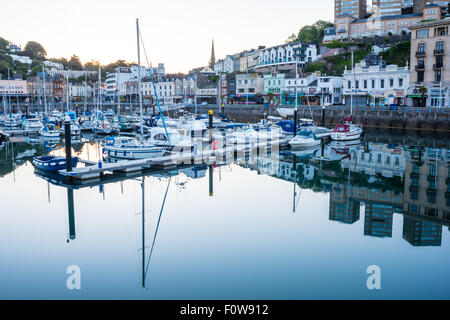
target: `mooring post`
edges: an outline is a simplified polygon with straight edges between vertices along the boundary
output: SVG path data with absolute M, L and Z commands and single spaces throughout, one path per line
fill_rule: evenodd
M 294 137 L 298 136 L 297 135 L 297 130 L 298 116 L 298 112 L 296 108 L 294 111 Z
M 65 128 L 65 141 L 66 161 L 66 171 L 71 173 L 72 169 L 72 158 L 71 151 L 72 153 L 71 142 L 71 126 L 70 119 L 68 115 L 66 115 L 64 124 Z
M 28 117 L 28 104 L 25 104 L 25 112 Z
M 326 114 L 326 108 L 324 105 L 322 108 L 322 126 L 325 127 L 325 122 L 326 118 L 325 120 Z
M 213 140 L 213 110 L 209 110 L 209 128 L 208 126 L 209 132 L 209 140 L 211 144 Z

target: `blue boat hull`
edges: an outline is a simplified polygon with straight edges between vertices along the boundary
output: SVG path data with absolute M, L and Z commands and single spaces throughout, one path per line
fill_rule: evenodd
M 55 172 L 66 169 L 66 158 L 58 157 L 60 158 L 54 157 L 45 156 L 43 157 L 37 157 L 33 158 L 33 162 L 34 166 L 43 171 Z M 72 167 L 74 168 L 76 167 L 78 162 L 78 158 L 73 156 L 72 161 Z

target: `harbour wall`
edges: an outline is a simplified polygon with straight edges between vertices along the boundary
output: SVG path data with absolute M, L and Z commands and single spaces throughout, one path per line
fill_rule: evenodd
M 386 128 L 408 130 L 429 130 L 441 132 L 450 132 L 450 108 L 403 108 L 391 109 L 388 107 L 353 107 L 354 122 L 361 125 L 365 128 Z M 226 105 L 224 113 L 231 119 L 236 121 L 245 122 L 258 121 L 264 117 L 271 116 L 279 116 L 277 109 L 260 105 L 247 106 L 243 105 Z M 350 107 L 342 106 L 331 106 L 325 108 L 325 126 L 331 126 L 342 123 L 342 119 L 351 113 Z M 312 118 L 318 124 L 322 124 L 322 107 L 318 106 L 300 106 L 298 113 L 298 118 Z M 216 114 L 222 113 L 218 106 L 199 106 L 191 106 L 187 107 L 187 111 L 194 112 L 197 107 L 197 113 L 206 113 L 211 109 Z

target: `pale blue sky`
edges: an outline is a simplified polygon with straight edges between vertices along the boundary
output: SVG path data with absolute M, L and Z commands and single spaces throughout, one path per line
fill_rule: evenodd
M 217 58 L 261 45 L 269 46 L 283 43 L 291 33 L 298 31 L 301 26 L 313 23 L 319 19 L 332 21 L 333 17 L 333 0 L 317 0 L 313 1 L 299 0 L 230 0 L 226 1 L 188 0 L 147 1 L 133 0 L 124 1 L 108 0 L 24 0 L 20 2 L 9 1 L 2 3 L 2 17 L 0 21 L 0 36 L 23 46 L 30 40 L 38 41 L 46 48 L 49 57 L 69 57 L 76 53 L 84 62 L 93 59 L 108 63 L 121 59 L 137 62 L 135 20 L 140 17 L 141 29 L 149 58 L 153 65 L 163 61 L 168 72 L 186 72 L 193 68 L 206 65 L 210 56 L 212 37 L 215 41 Z

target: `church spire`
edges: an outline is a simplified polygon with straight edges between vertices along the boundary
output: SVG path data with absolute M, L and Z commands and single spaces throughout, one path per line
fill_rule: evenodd
M 214 39 L 212 39 L 212 47 L 211 58 L 209 64 L 209 66 L 212 70 L 214 67 L 214 65 L 216 61 L 215 56 L 214 43 Z

